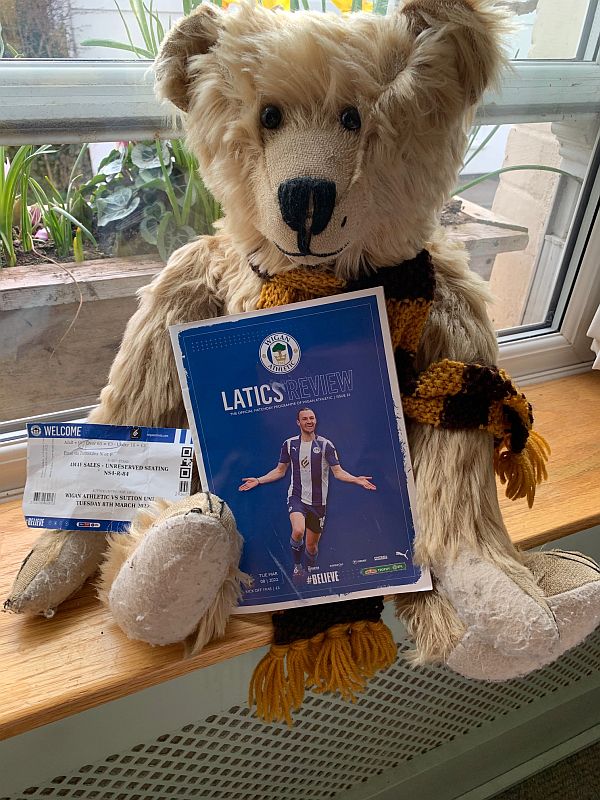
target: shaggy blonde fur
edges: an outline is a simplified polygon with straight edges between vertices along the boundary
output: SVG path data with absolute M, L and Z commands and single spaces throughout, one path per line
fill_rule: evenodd
M 436 268 L 437 290 L 417 358 L 419 369 L 443 358 L 494 365 L 498 357 L 496 339 L 486 311 L 488 296 L 484 284 L 469 271 L 464 250 L 448 242 L 436 222 L 441 207 L 455 183 L 476 101 L 497 78 L 504 61 L 500 40 L 507 21 L 491 0 L 409 0 L 390 17 L 354 13 L 349 16 L 278 13 L 246 3 L 226 13 L 206 4 L 174 26 L 163 44 L 155 66 L 157 93 L 186 113 L 187 142 L 199 160 L 201 173 L 225 211 L 216 236 L 199 238 L 177 251 L 153 283 L 140 292 L 140 307 L 131 320 L 91 421 L 125 424 L 185 426 L 185 414 L 168 333 L 168 325 L 256 308 L 263 278 L 299 265 L 328 265 L 340 279 L 356 276 L 365 265 L 380 269 L 413 257 L 426 246 Z M 416 551 L 418 562 L 453 578 L 430 594 L 401 597 L 397 607 L 417 643 L 417 659 L 447 661 L 466 638 L 466 624 L 448 598 L 452 592 L 464 603 L 469 593 L 451 571 L 463 556 L 511 580 L 538 612 L 531 628 L 532 638 L 542 639 L 551 613 L 535 578 L 509 540 L 499 510 L 492 464 L 492 441 L 486 432 L 444 430 L 409 424 L 409 438 L 416 479 L 418 529 Z M 336 185 L 335 205 L 327 227 L 312 238 L 309 254 L 295 253 L 296 235 L 285 223 L 278 202 L 278 186 L 298 176 L 326 180 Z M 134 523 L 130 537 L 113 540 L 101 588 L 102 597 L 160 509 L 160 505 Z M 225 627 L 226 611 L 206 614 L 187 647 L 194 653 Z M 240 576 L 235 569 L 221 586 L 219 609 L 230 608 Z M 273 130 L 260 126 L 260 113 L 267 104 L 281 109 L 282 123 Z M 360 130 L 348 130 L 339 123 L 343 109 L 356 107 L 361 119 Z M 488 599 L 482 618 L 503 622 L 502 597 Z M 494 644 L 476 642 L 480 649 L 511 641 L 509 617 Z

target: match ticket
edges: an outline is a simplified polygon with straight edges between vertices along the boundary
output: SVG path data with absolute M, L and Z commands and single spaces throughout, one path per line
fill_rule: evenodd
M 120 532 L 128 527 L 137 509 L 147 507 L 157 497 L 174 501 L 190 495 L 194 449 L 189 429 L 182 429 L 73 423 L 46 424 L 33 423 L 28 425 L 27 469 L 28 473 L 23 502 L 23 510 L 28 526 L 50 529 Z
M 172 327 L 171 335 L 203 485 L 229 503 L 245 542 L 240 569 L 251 575 L 252 583 L 244 592 L 239 612 L 270 610 L 364 596 L 431 589 L 430 575 L 414 563 L 414 485 L 383 292 L 377 289 Z

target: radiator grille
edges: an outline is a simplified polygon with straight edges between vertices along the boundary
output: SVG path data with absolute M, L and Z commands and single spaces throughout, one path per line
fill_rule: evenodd
M 43 786 L 34 786 L 3 800 L 31 800 L 35 798 L 64 798 L 68 800 L 173 800 L 180 798 L 220 800 L 318 800 L 332 798 L 383 771 L 435 749 L 477 727 L 483 727 L 595 673 L 600 663 L 600 634 L 596 633 L 553 665 L 525 679 L 494 685 L 467 681 L 442 668 L 411 668 L 401 656 L 391 669 L 372 680 L 370 690 L 352 706 L 332 696 L 309 694 L 293 728 L 282 725 L 267 726 L 253 718 L 246 707 L 236 705 L 223 713 L 196 722 L 93 764 L 88 764 L 67 775 L 58 775 Z M 400 654 L 409 648 L 402 642 Z

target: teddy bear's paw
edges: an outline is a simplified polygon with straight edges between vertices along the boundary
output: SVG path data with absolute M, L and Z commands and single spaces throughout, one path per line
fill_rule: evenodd
M 503 681 L 524 676 L 554 661 L 565 652 L 583 641 L 600 623 L 600 567 L 590 558 L 578 553 L 551 551 L 525 554 L 525 562 L 545 596 L 559 635 L 546 642 L 546 646 L 540 647 L 538 642 L 530 640 L 529 646 L 518 646 L 512 651 L 500 646 L 481 629 L 474 626 L 470 627 L 445 661 L 448 666 L 465 677 L 482 680 Z
M 525 567 L 511 560 L 502 564 L 503 568 L 473 552 L 467 551 L 461 553 L 454 561 L 435 566 L 434 572 L 438 580 L 438 589 L 450 602 L 466 628 L 468 639 L 487 644 L 499 653 L 505 653 L 510 659 L 526 652 L 530 658 L 536 653 L 545 653 L 559 640 L 559 632 L 553 612 L 530 571 Z
M 214 494 L 201 493 L 174 504 L 158 503 L 148 512 L 143 512 L 133 523 L 130 535 L 113 536 L 107 560 L 104 566 L 99 594 L 110 609 L 117 623 L 128 636 L 155 645 L 166 645 L 194 637 L 188 649 L 196 653 L 211 639 L 222 635 L 228 618 L 239 597 L 241 580 L 245 577 L 238 569 L 242 540 L 229 507 Z
M 24 561 L 16 577 L 10 594 L 4 603 L 4 610 L 17 613 L 41 614 L 49 619 L 53 616 L 56 608 L 82 586 L 85 581 L 96 572 L 106 549 L 106 534 L 87 532 L 45 531 L 36 541 L 32 550 Z

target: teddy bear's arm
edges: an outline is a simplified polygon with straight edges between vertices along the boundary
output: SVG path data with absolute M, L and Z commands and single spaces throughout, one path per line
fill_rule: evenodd
M 421 538 L 417 543 L 419 557 L 425 563 L 433 563 L 442 555 L 444 559 L 455 555 L 461 547 L 485 547 L 501 554 L 509 553 L 511 558 L 516 554 L 503 523 L 497 498 L 493 466 L 493 439 L 487 431 L 447 430 L 426 425 L 413 424 L 408 427 L 417 483 L 421 487 L 419 517 L 424 521 Z M 436 272 L 436 289 L 434 301 L 417 354 L 417 369 L 421 371 L 437 360 L 448 359 L 468 363 L 495 365 L 498 359 L 496 336 L 486 309 L 489 297 L 484 285 L 468 268 L 463 252 L 448 244 L 440 244 L 431 250 Z
M 511 636 L 518 629 L 520 612 L 524 614 L 523 625 L 533 628 L 537 620 L 543 628 L 548 618 L 546 606 L 534 577 L 509 539 L 499 508 L 493 465 L 493 441 L 489 432 L 476 430 L 450 430 L 409 422 L 408 432 L 417 493 L 418 534 L 415 543 L 416 561 L 432 568 L 437 579 L 447 574 L 450 587 L 449 569 L 471 554 L 485 562 L 485 569 L 456 567 L 462 582 L 451 602 L 445 592 L 424 593 L 421 597 L 400 596 L 398 607 L 416 639 L 420 660 L 445 660 L 471 620 L 456 612 L 463 589 L 467 597 L 465 605 L 484 627 L 493 630 L 487 618 L 504 617 L 508 612 L 511 590 L 515 594 Z M 417 366 L 421 371 L 435 361 L 446 358 L 459 361 L 495 365 L 498 354 L 495 333 L 486 311 L 487 293 L 482 282 L 468 270 L 464 254 L 446 243 L 432 248 L 437 284 L 435 299 L 417 356 Z M 495 584 L 496 602 L 488 595 Z
M 139 308 L 129 321 L 119 350 L 111 367 L 107 384 L 100 394 L 100 403 L 90 414 L 89 421 L 95 423 L 173 427 L 186 426 L 186 417 L 168 330 L 169 326 L 217 316 L 222 313 L 222 305 L 217 297 L 218 285 L 211 263 L 215 243 L 208 237 L 203 237 L 178 250 L 172 255 L 167 265 L 151 284 L 141 290 Z
M 186 418 L 167 326 L 219 315 L 222 311 L 222 304 L 217 297 L 219 286 L 214 266 L 215 254 L 220 248 L 219 236 L 198 239 L 175 252 L 167 265 L 149 286 L 142 289 L 139 307 L 127 325 L 120 349 L 111 368 L 107 386 L 102 390 L 99 405 L 89 414 L 89 421 L 96 423 L 175 427 L 186 426 Z M 6 610 L 51 616 L 55 608 L 81 586 L 97 569 L 105 548 L 105 535 L 91 532 L 46 531 L 41 534 L 20 570 L 5 606 Z

